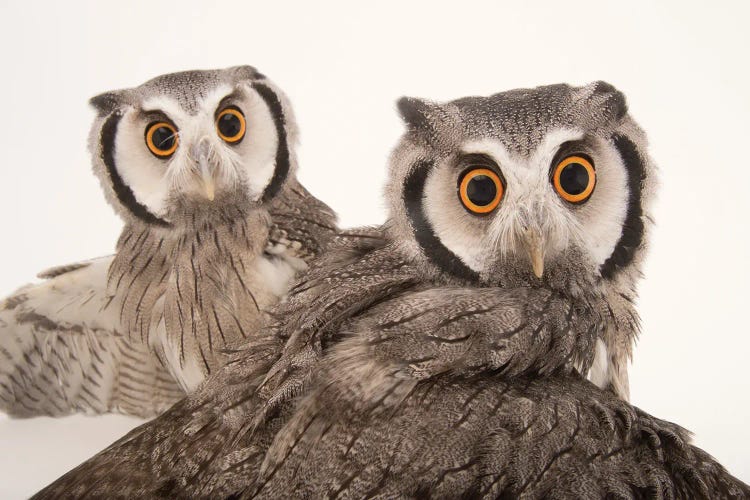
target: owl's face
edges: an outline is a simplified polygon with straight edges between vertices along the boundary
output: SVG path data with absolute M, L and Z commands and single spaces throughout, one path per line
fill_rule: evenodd
M 92 133 L 92 149 L 96 152 L 95 161 L 101 160 L 102 166 L 97 171 L 107 187 L 111 187 L 115 204 L 126 217 L 134 216 L 144 222 L 159 225 L 172 225 L 181 215 L 213 210 L 217 205 L 257 205 L 279 188 L 290 169 L 287 131 L 281 94 L 261 75 L 249 66 L 212 71 L 194 71 L 161 76 L 136 88 L 103 94 L 91 100 L 100 112 Z
M 398 103 L 409 129 L 393 158 L 394 175 L 389 189 L 395 220 L 401 220 L 401 236 L 412 253 L 459 277 L 494 283 L 529 283 L 544 279 L 581 287 L 613 276 L 633 260 L 643 240 L 642 204 L 648 163 L 643 151 L 644 137 L 627 115 L 623 96 L 611 86 L 600 82 L 580 89 L 562 85 L 507 92 L 488 97 L 464 98 L 443 105 L 405 98 Z

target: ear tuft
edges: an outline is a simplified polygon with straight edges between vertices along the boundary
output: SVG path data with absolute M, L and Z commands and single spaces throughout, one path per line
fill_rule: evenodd
M 627 102 L 624 94 L 609 83 L 604 81 L 598 81 L 591 84 L 592 90 L 591 98 L 597 98 L 601 100 L 601 107 L 605 116 L 617 121 L 621 120 L 624 117 L 628 110 Z
M 397 108 L 408 129 L 411 130 L 421 130 L 430 129 L 430 119 L 432 104 L 426 101 L 417 98 L 409 97 L 401 97 L 397 102 Z
M 255 67 L 248 65 L 243 65 L 241 66 L 237 66 L 230 68 L 239 79 L 256 80 L 261 80 L 266 79 L 266 76 L 258 71 Z
M 117 108 L 120 106 L 120 95 L 116 92 L 106 92 L 93 97 L 89 100 L 89 104 L 97 110 L 100 116 L 108 115 Z

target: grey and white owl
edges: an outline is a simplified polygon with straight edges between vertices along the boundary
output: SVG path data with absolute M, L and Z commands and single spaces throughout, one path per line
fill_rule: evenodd
M 106 197 L 125 223 L 115 255 L 42 272 L 43 282 L 23 287 L 0 304 L 0 409 L 14 416 L 61 415 L 78 411 L 92 413 L 114 411 L 143 416 L 158 413 L 198 386 L 209 373 L 223 364 L 226 351 L 254 335 L 266 321 L 266 310 L 284 296 L 292 279 L 323 247 L 336 230 L 332 210 L 309 194 L 296 180 L 296 127 L 290 104 L 278 87 L 249 65 L 220 70 L 192 71 L 163 75 L 134 88 L 105 93 L 90 100 L 98 113 L 89 136 L 95 174 L 100 178 Z
M 308 498 L 728 498 L 750 496 L 750 489 L 703 451 L 691 445 L 684 429 L 646 414 L 612 392 L 622 391 L 622 372 L 611 361 L 619 361 L 637 327 L 632 299 L 644 242 L 648 199 L 654 187 L 654 171 L 647 155 L 644 135 L 628 114 L 622 93 L 601 82 L 582 87 L 557 85 L 461 99 L 441 104 L 406 98 L 398 103 L 408 129 L 392 158 L 388 194 L 391 216 L 384 227 L 343 232 L 276 308 L 277 322 L 195 392 L 157 419 L 142 426 L 42 491 L 37 498 L 75 497 Z M 599 387 L 584 377 L 592 368 Z

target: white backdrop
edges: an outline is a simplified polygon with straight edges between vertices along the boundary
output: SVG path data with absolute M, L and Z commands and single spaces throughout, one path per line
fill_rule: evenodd
M 443 99 L 563 81 L 578 84 L 605 78 L 628 94 L 631 112 L 650 135 L 653 154 L 661 168 L 662 189 L 655 211 L 657 225 L 640 295 L 643 330 L 631 371 L 633 402 L 647 411 L 695 431 L 696 441 L 746 481 L 750 481 L 750 387 L 748 376 L 750 281 L 750 207 L 747 140 L 750 135 L 748 2 L 567 2 L 429 2 L 305 3 L 180 1 L 176 2 L 13 2 L 0 3 L 0 55 L 5 69 L 0 80 L 0 222 L 3 228 L 0 249 L 0 295 L 5 296 L 44 268 L 112 252 L 120 226 L 91 173 L 85 143 L 92 115 L 86 99 L 101 91 L 138 84 L 160 73 L 252 63 L 279 84 L 293 100 L 302 132 L 301 179 L 313 193 L 336 209 L 344 226 L 381 222 L 385 216 L 381 196 L 387 155 L 402 129 L 393 107 L 396 98 L 404 94 Z M 139 423 L 119 416 L 13 421 L 0 417 L 0 498 L 14 498 L 30 494 Z

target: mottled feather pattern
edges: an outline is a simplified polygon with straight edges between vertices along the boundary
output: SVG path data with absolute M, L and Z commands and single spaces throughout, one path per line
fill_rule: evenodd
M 60 416 L 75 412 L 98 413 L 115 411 L 140 416 L 151 416 L 164 410 L 185 395 L 167 369 L 150 351 L 147 345 L 129 340 L 114 317 L 105 311 L 108 300 L 104 290 L 104 275 L 111 259 L 106 258 L 86 265 L 70 266 L 67 272 L 57 271 L 49 281 L 39 285 L 29 285 L 3 301 L 0 307 L 0 409 L 13 416 L 24 417 L 39 415 Z M 79 321 L 78 314 L 90 312 L 90 321 Z M 91 279 L 91 273 L 102 280 Z
M 358 412 L 358 418 L 341 418 L 331 405 L 320 405 L 317 412 L 297 413 L 306 417 L 293 443 L 285 445 L 281 461 L 266 469 L 264 479 L 243 491 L 240 497 L 275 498 L 294 492 L 294 497 L 391 498 L 453 498 L 460 496 L 483 498 L 743 498 L 750 494 L 748 487 L 732 477 L 707 454 L 690 445 L 685 430 L 654 418 L 591 385 L 575 374 L 543 379 L 523 376 L 507 380 L 499 376 L 459 378 L 446 374 L 415 385 L 399 403 L 386 413 Z M 280 445 L 277 438 L 270 451 Z
M 704 452 L 691 445 L 686 430 L 640 411 L 627 402 L 623 357 L 639 326 L 633 302 L 644 244 L 622 253 L 622 221 L 598 225 L 607 210 L 624 218 L 639 201 L 622 191 L 627 184 L 623 169 L 651 169 L 646 155 L 630 166 L 611 146 L 612 133 L 625 133 L 641 151 L 646 139 L 629 117 L 623 95 L 606 83 L 599 82 L 580 88 L 558 85 L 466 98 L 441 104 L 406 98 L 398 104 L 409 129 L 392 157 L 388 191 L 391 213 L 384 227 L 342 232 L 272 312 L 272 324 L 231 354 L 233 358 L 201 387 L 158 418 L 136 430 L 39 493 L 38 497 L 372 498 L 747 498 L 750 489 Z M 456 201 L 456 179 L 465 164 L 455 161 L 465 148 L 498 157 L 489 167 L 507 169 L 508 197 L 502 204 L 526 215 L 508 222 L 528 247 L 496 248 L 503 238 L 485 239 L 508 220 L 468 215 Z M 590 208 L 563 205 L 550 186 L 548 157 L 572 141 L 598 158 L 600 186 L 615 202 L 592 197 Z M 594 232 L 546 241 L 543 274 L 531 265 L 542 237 L 557 236 L 556 227 L 571 221 Z M 608 252 L 627 254 L 611 277 L 600 273 Z M 583 377 L 593 365 L 605 374 L 596 386 Z M 292 233 L 270 229 L 279 242 Z M 612 366 L 599 358 L 601 349 L 612 358 Z M 470 271 L 456 273 L 457 262 Z M 512 204 L 512 192 L 524 194 Z
M 495 370 L 510 376 L 531 372 L 546 375 L 559 369 L 588 368 L 592 357 L 579 358 L 581 354 L 591 352 L 594 341 L 599 336 L 603 322 L 596 313 L 554 292 L 532 288 L 506 289 L 436 288 L 410 294 L 378 305 L 356 319 L 356 336 L 377 347 L 368 355 L 377 360 L 387 359 L 408 365 L 410 374 L 418 379 L 427 378 L 448 371 L 467 375 L 487 370 Z
M 267 377 L 268 370 L 281 353 L 283 344 L 290 333 L 283 325 L 303 323 L 306 309 L 298 310 L 294 316 L 285 311 L 296 311 L 294 306 L 285 304 L 283 309 L 275 315 L 277 321 L 269 327 L 267 335 L 258 335 L 235 353 L 235 358 L 213 376 L 208 384 L 215 388 L 216 392 L 199 389 L 195 398 L 187 398 L 169 410 L 167 422 L 178 417 L 187 425 L 185 431 L 190 437 L 199 435 L 187 429 L 200 429 L 201 447 L 186 449 L 181 442 L 171 440 L 171 428 L 160 428 L 154 435 L 142 426 L 120 441 L 141 461 L 155 463 L 154 473 L 167 479 L 157 483 L 189 482 L 195 471 L 217 477 L 205 485 L 196 496 L 220 496 L 215 483 L 222 483 L 222 491 L 229 495 L 234 485 L 241 486 L 245 481 L 244 477 L 256 473 L 264 451 L 272 439 L 277 420 L 264 421 L 265 417 L 279 408 L 271 402 L 264 406 L 265 394 L 278 387 Z M 344 231 L 331 242 L 330 250 L 313 263 L 305 278 L 298 282 L 289 300 L 302 303 L 322 288 L 328 291 L 328 311 L 335 317 L 336 301 L 358 288 L 356 279 L 344 271 L 332 282 L 327 279 L 333 269 L 343 270 L 354 265 L 361 259 L 382 249 L 386 243 L 381 230 L 365 228 L 353 231 Z M 297 366 L 277 382 L 287 384 L 276 396 L 280 403 L 286 403 L 296 392 L 309 374 L 304 368 L 316 359 L 314 353 L 311 359 L 301 356 L 304 366 Z M 382 253 L 370 258 L 369 265 L 356 273 L 375 284 L 404 281 L 404 276 L 391 276 L 391 272 L 380 270 L 388 254 Z M 118 472 L 104 467 L 98 471 L 92 471 L 91 481 L 114 479 Z M 372 299 L 361 291 L 358 300 L 366 299 L 363 305 L 351 299 L 350 309 L 359 310 Z M 69 484 L 66 489 L 73 497 L 88 488 L 81 483 L 80 489 Z M 140 495 L 130 486 L 123 485 L 122 496 Z M 131 477 L 138 483 L 137 476 L 144 474 L 143 481 L 152 473 L 144 468 Z M 256 432 L 255 422 L 263 422 L 263 428 Z M 412 271 L 404 274 L 413 282 L 414 276 Z M 150 443 L 158 443 L 152 451 L 148 451 Z M 226 471 L 214 468 L 224 465 L 230 468 Z M 255 435 L 262 445 L 256 444 L 251 437 Z M 347 319 L 344 315 L 335 319 L 339 322 Z M 388 292 L 389 286 L 380 289 Z M 347 282 L 347 287 L 337 286 Z M 267 389 L 258 389 L 261 384 Z M 164 446 L 157 445 L 163 440 Z
M 610 361 L 605 368 L 610 388 L 623 398 L 629 398 L 626 366 L 639 330 L 633 305 L 617 298 L 621 293 L 633 299 L 653 220 L 649 211 L 657 181 L 656 166 L 649 155 L 647 137 L 629 114 L 625 95 L 607 82 L 599 81 L 580 87 L 562 84 L 511 90 L 487 96 L 469 96 L 445 102 L 435 102 L 412 97 L 399 99 L 398 108 L 408 128 L 392 155 L 387 193 L 395 223 L 393 227 L 397 239 L 445 268 L 452 267 L 457 274 L 472 275 L 491 283 L 514 286 L 529 275 L 524 233 L 540 229 L 545 245 L 544 280 L 548 286 L 573 293 L 575 288 L 599 288 L 610 304 L 600 312 L 612 318 L 603 341 Z M 459 159 L 478 154 L 489 161 L 508 184 L 498 209 L 482 217 L 468 216 L 456 202 L 456 177 L 464 166 Z M 588 155 L 595 162 L 596 188 L 586 202 L 573 205 L 561 201 L 551 182 L 556 161 L 572 153 Z
M 196 227 L 194 232 L 175 235 L 160 233 L 149 229 L 137 230 L 126 228 L 108 276 L 109 292 L 114 301 L 108 307 L 115 308 L 132 341 L 154 346 L 154 352 L 168 364 L 180 366 L 172 372 L 186 390 L 192 389 L 196 379 L 222 363 L 220 351 L 245 337 L 262 322 L 261 308 L 267 307 L 275 298 L 262 294 L 262 286 L 253 290 L 248 283 L 255 283 L 251 263 L 264 241 L 262 230 L 268 223 L 259 213 L 244 217 L 228 218 L 226 224 Z M 259 233 L 261 237 L 256 239 L 249 236 Z M 197 370 L 199 375 L 184 372 Z M 252 307 L 239 307 L 246 303 Z
M 335 215 L 294 181 L 281 192 L 276 221 L 262 211 L 246 213 L 224 212 L 211 221 L 198 218 L 188 220 L 193 231 L 176 234 L 147 227 L 125 226 L 114 257 L 55 268 L 44 273 L 48 280 L 39 285 L 30 285 L 4 301 L 0 316 L 0 409 L 14 416 L 63 415 L 79 411 L 90 413 L 120 412 L 148 418 L 165 410 L 232 356 L 231 351 L 257 332 L 268 319 L 266 311 L 278 300 L 258 274 L 255 261 L 267 248 L 269 227 L 281 229 L 289 238 L 274 243 L 274 253 L 265 257 L 285 262 L 298 271 L 322 251 L 335 233 Z M 303 232 L 296 229 L 300 221 L 292 215 L 303 213 L 305 208 L 314 208 L 306 215 L 311 228 Z M 87 314 L 97 325 L 87 325 Z
M 395 261 L 391 258 L 392 249 L 385 245 L 381 236 L 369 230 L 362 233 L 345 233 L 337 237 L 329 250 L 291 290 L 288 300 L 279 306 L 274 313 L 278 320 L 269 328 L 282 338 L 289 337 L 284 350 L 277 362 L 266 375 L 255 396 L 258 400 L 258 412 L 255 419 L 259 421 L 298 393 L 313 374 L 312 368 L 322 353 L 326 343 L 336 334 L 346 320 L 374 304 L 411 287 L 418 282 L 418 273 L 405 260 Z
M 518 376 L 530 372 L 542 375 L 573 370 L 574 358 L 582 352 L 590 352 L 601 323 L 590 310 L 577 312 L 573 303 L 548 291 L 528 289 L 505 289 L 433 288 L 428 290 L 403 293 L 397 298 L 379 303 L 361 315 L 357 315 L 342 327 L 344 337 L 324 353 L 314 371 L 311 392 L 297 409 L 294 418 L 274 439 L 279 444 L 268 451 L 262 472 L 275 467 L 274 461 L 282 461 L 278 454 L 285 451 L 285 443 L 294 443 L 296 434 L 310 423 L 306 418 L 330 407 L 336 407 L 336 416 L 343 417 L 350 410 L 352 415 L 386 413 L 406 399 L 420 382 L 448 373 L 464 377 L 488 372 L 509 376 Z M 590 358 L 581 362 L 585 367 L 591 362 Z
M 139 233 L 125 232 L 109 275 L 110 292 L 122 301 L 117 305 L 126 330 L 151 345 L 158 356 L 172 366 L 180 366 L 172 371 L 186 390 L 192 390 L 203 377 L 225 363 L 227 351 L 238 346 L 262 327 L 267 321 L 266 312 L 279 298 L 272 293 L 256 267 L 256 260 L 268 249 L 270 228 L 283 231 L 286 239 L 274 242 L 274 252 L 270 258 L 299 260 L 304 267 L 305 261 L 320 253 L 335 230 L 334 215 L 321 203 L 317 203 L 319 209 L 307 217 L 314 230 L 307 230 L 294 215 L 302 212 L 302 207 L 311 205 L 314 199 L 295 182 L 281 193 L 276 220 L 261 210 L 243 211 L 237 204 L 229 204 L 219 213 L 198 217 L 191 213 L 185 215 L 183 223 L 189 229 L 177 235 L 147 228 Z
M 314 197 L 300 184 L 296 182 L 290 182 L 288 187 L 284 191 L 282 196 L 276 198 L 271 204 L 269 210 L 273 223 L 270 229 L 269 240 L 275 250 L 278 245 L 287 253 L 300 259 L 309 264 L 323 252 L 331 239 L 337 233 L 336 215 L 329 207 Z
M 56 277 L 85 267 L 91 264 L 88 262 L 79 262 L 77 263 L 69 264 L 60 266 L 56 266 L 45 270 L 37 274 L 37 278 L 42 279 L 51 279 Z
M 15 417 L 25 417 L 41 415 L 62 416 L 76 412 L 92 414 L 116 412 L 145 417 L 160 413 L 185 395 L 163 365 L 155 359 L 149 364 L 150 351 L 142 344 L 131 343 L 121 336 L 95 331 L 74 332 L 58 327 L 51 331 L 37 325 L 29 336 L 30 345 L 23 353 L 24 364 L 18 366 L 14 372 L 0 376 L 0 400 L 8 414 Z M 5 363 L 13 360 L 4 349 Z
M 398 258 L 382 235 L 368 229 L 361 237 L 341 236 L 332 243 L 333 250 L 315 263 L 280 309 L 275 326 L 251 342 L 200 389 L 158 418 L 139 428 L 40 493 L 38 498 L 107 496 L 276 498 L 283 497 L 442 497 L 599 498 L 609 494 L 626 499 L 652 495 L 657 498 L 732 498 L 750 494 L 750 490 L 703 452 L 690 445 L 685 430 L 650 416 L 582 379 L 573 366 L 590 364 L 591 345 L 603 323 L 595 307 L 546 289 L 459 288 L 454 286 L 414 284 L 415 267 Z M 399 289 L 381 292 L 398 283 Z M 314 301 L 315 308 L 299 307 Z M 412 306 L 430 304 L 423 310 Z
M 267 310 L 284 297 L 292 281 L 322 251 L 336 231 L 335 214 L 296 182 L 296 126 L 291 106 L 282 91 L 252 66 L 239 66 L 222 69 L 188 71 L 159 76 L 137 87 L 108 92 L 90 100 L 98 112 L 88 136 L 94 172 L 100 179 L 106 197 L 125 222 L 114 257 L 53 268 L 39 275 L 47 281 L 29 286 L 5 302 L 0 329 L 0 383 L 0 408 L 15 415 L 60 414 L 86 408 L 90 411 L 120 411 L 151 417 L 194 388 L 232 356 L 230 351 L 257 334 L 268 319 Z M 229 142 L 218 134 L 214 117 L 229 106 L 235 107 L 252 131 L 251 138 Z M 170 155 L 156 154 L 146 132 L 155 121 L 169 123 L 180 139 Z M 129 393 L 130 403 L 119 403 L 119 393 Z M 85 398 L 85 404 L 58 399 Z M 74 387 L 59 397 L 60 387 Z

